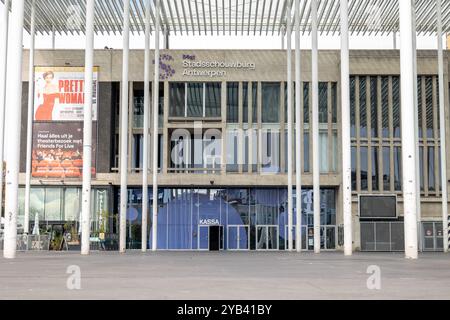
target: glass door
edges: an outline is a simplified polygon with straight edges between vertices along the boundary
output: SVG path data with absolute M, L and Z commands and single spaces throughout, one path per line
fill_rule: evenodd
M 279 234 L 278 225 L 256 225 L 256 250 L 279 250 Z
M 229 225 L 228 227 L 228 231 L 227 235 L 228 237 L 227 242 L 228 246 L 228 250 L 249 250 L 250 239 L 249 234 L 250 226 L 246 225 Z
M 209 226 L 207 225 L 199 225 L 198 228 L 198 250 L 209 250 Z

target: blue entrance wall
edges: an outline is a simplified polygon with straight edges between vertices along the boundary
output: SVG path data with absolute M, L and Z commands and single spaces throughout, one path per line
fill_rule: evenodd
M 163 250 L 189 250 L 208 249 L 208 225 L 223 225 L 223 249 L 253 249 L 253 243 L 255 239 L 255 225 L 262 225 L 278 226 L 280 249 L 284 249 L 285 231 L 287 223 L 287 189 L 248 188 L 236 189 L 216 189 L 170 188 L 158 190 L 158 221 L 157 248 Z M 140 248 L 140 235 L 142 216 L 141 210 L 142 196 L 142 189 L 129 189 L 129 202 L 127 222 L 127 248 Z M 321 193 L 322 224 L 335 224 L 335 189 L 323 189 Z M 312 223 L 312 190 L 302 190 L 302 225 L 308 225 Z M 149 189 L 148 247 L 151 248 L 152 230 L 151 225 L 152 191 Z M 295 201 L 294 197 L 294 225 L 295 223 Z M 237 238 L 237 229 L 240 229 L 239 236 Z

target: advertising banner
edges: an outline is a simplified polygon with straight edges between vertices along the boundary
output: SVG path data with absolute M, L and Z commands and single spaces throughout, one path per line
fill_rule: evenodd
M 32 178 L 53 178 L 57 179 L 70 178 L 81 179 L 82 175 L 83 159 L 83 123 L 77 122 L 71 122 L 67 123 L 61 122 L 35 122 L 33 128 L 32 174 Z M 96 171 L 95 167 L 96 161 L 96 149 L 97 133 L 96 126 L 93 126 L 92 138 L 92 173 L 95 177 Z
M 34 121 L 38 122 L 45 121 L 83 121 L 84 97 L 85 86 L 84 85 L 84 67 L 35 67 L 35 74 L 34 116 Z M 98 67 L 94 67 L 94 71 L 93 78 L 94 82 L 93 95 L 93 121 L 97 121 L 97 107 Z

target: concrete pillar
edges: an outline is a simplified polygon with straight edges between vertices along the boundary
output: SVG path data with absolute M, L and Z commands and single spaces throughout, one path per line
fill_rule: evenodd
M 440 138 L 441 146 L 440 150 L 441 160 L 441 171 L 442 193 L 442 208 L 443 230 L 443 242 L 444 252 L 448 252 L 449 243 L 448 242 L 448 200 L 446 162 L 447 164 L 446 155 L 446 134 L 445 111 L 445 96 L 444 73 L 443 37 L 442 16 L 442 0 L 436 0 L 437 4 L 437 29 L 438 51 L 438 65 L 439 87 L 439 107 L 440 129 Z
M 159 83 L 159 73 L 160 69 L 159 64 L 160 56 L 159 43 L 160 21 L 159 15 L 160 7 L 160 0 L 155 0 L 155 63 L 154 86 L 153 99 L 154 97 L 153 106 L 153 157 L 152 166 L 153 182 L 152 223 L 152 251 L 157 251 L 157 226 L 158 204 L 158 183 L 157 179 L 158 167 L 158 127 Z
M 295 125 L 296 131 L 295 135 L 296 157 L 296 248 L 297 252 L 301 252 L 301 227 L 302 229 L 301 222 L 302 203 L 301 194 L 301 177 L 302 169 L 301 162 L 302 164 L 301 149 L 301 136 L 303 132 L 301 124 L 301 64 L 300 41 L 300 0 L 295 0 L 295 78 L 296 98 Z
M 405 257 L 411 259 L 418 259 L 417 214 L 417 173 L 415 169 L 416 156 L 415 119 L 415 112 L 411 112 L 411 107 L 416 105 L 414 95 L 410 93 L 417 89 L 414 86 L 414 40 L 415 30 L 413 30 L 413 17 L 415 14 L 413 0 L 407 0 L 403 1 L 399 1 L 400 9 L 400 33 L 401 45 L 400 54 L 401 76 L 401 101 L 402 153 L 403 184 L 404 206 L 405 249 Z
M 321 249 L 320 240 L 320 162 L 319 155 L 320 157 L 319 140 L 319 95 L 318 60 L 318 4 L 317 0 L 312 0 L 311 5 L 312 33 L 311 31 L 312 41 L 312 129 L 313 151 L 313 189 L 314 201 L 313 205 L 314 237 L 314 253 L 320 253 L 320 247 Z
M 351 152 L 350 123 L 350 94 L 349 51 L 349 36 L 348 13 L 348 0 L 340 0 L 341 56 L 341 88 L 342 140 L 342 183 L 343 205 L 344 229 L 344 254 L 347 256 L 351 256 L 353 251 L 352 235 L 352 201 L 351 178 Z
M 149 140 L 150 118 L 150 62 L 151 64 L 150 55 L 150 22 L 151 16 L 150 12 L 151 0 L 146 0 L 145 27 L 145 36 L 144 81 L 144 112 L 143 135 L 143 161 L 142 176 L 143 180 L 142 185 L 142 237 L 141 241 L 142 243 L 142 252 L 146 252 L 147 248 L 148 231 L 147 228 L 148 218 L 147 220 L 148 212 L 148 175 L 149 153 Z
M 4 136 L 5 132 L 4 128 L 5 124 L 5 108 L 6 86 L 7 57 L 8 40 L 8 36 L 9 6 L 10 0 L 5 0 L 4 6 L 2 8 L 2 18 L 0 21 L 0 217 L 2 216 L 3 202 L 3 188 L 4 180 L 3 176 L 4 166 Z
M 288 130 L 287 145 L 287 162 L 288 184 L 288 250 L 293 251 L 293 127 L 292 96 L 292 49 L 291 40 L 292 36 L 291 19 L 291 11 L 289 7 L 287 10 L 287 17 L 286 21 L 287 27 L 286 37 L 287 41 L 287 115 Z
M 85 98 L 83 124 L 84 129 L 83 136 L 83 162 L 82 193 L 82 206 L 81 227 L 82 231 L 81 242 L 81 255 L 88 255 L 90 251 L 90 229 L 91 207 L 91 182 L 92 174 L 91 170 L 92 164 L 92 114 L 93 80 L 94 52 L 94 26 L 95 0 L 86 0 L 86 34 L 85 57 Z
M 127 184 L 127 161 L 128 139 L 128 129 L 129 85 L 129 44 L 130 22 L 130 0 L 124 0 L 123 25 L 123 50 L 122 73 L 122 85 L 121 108 L 121 124 L 120 137 L 121 141 L 120 156 L 120 239 L 119 252 L 124 253 L 126 249 L 126 230 L 127 208 L 128 197 Z
M 33 0 L 31 10 L 30 42 L 29 61 L 29 72 L 28 105 L 27 134 L 26 157 L 26 172 L 25 195 L 24 220 L 24 233 L 29 234 L 30 201 L 31 170 L 32 158 L 32 131 L 34 112 L 34 67 L 35 45 L 35 0 Z
M 8 38 L 7 74 L 6 95 L 6 115 L 5 129 L 7 142 L 5 151 L 6 169 L 5 204 L 4 248 L 3 253 L 4 257 L 10 259 L 15 258 L 16 254 L 17 225 L 18 205 L 18 189 L 20 154 L 20 140 L 22 97 L 22 57 L 24 9 L 24 0 L 16 0 L 12 3 L 11 22 Z

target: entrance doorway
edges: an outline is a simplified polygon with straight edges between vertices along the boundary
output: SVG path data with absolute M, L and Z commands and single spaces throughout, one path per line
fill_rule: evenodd
M 198 228 L 198 235 L 199 233 L 198 242 L 198 249 L 208 251 L 216 251 L 223 250 L 224 246 L 223 245 L 224 230 L 223 226 L 217 225 L 200 225 Z
M 442 222 L 422 222 L 423 245 L 423 251 L 443 251 L 443 233 Z

